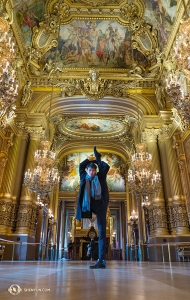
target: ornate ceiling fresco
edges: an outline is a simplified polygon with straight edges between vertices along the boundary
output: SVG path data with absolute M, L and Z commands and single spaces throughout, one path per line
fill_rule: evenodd
M 29 76 L 50 76 L 56 73 L 56 76 L 65 77 L 66 74 L 77 69 L 81 70 L 95 68 L 109 72 L 112 68 L 115 72 L 125 72 L 127 77 L 150 78 L 158 77 L 159 73 L 159 64 L 162 59 L 161 51 L 168 40 L 175 19 L 175 15 L 177 7 L 177 2 L 173 0 L 169 5 L 167 0 L 160 2 L 151 0 L 141 1 L 143 0 L 129 1 L 113 1 L 112 8 L 106 0 L 103 6 L 100 7 L 100 2 L 95 1 L 93 5 L 90 1 L 57 1 L 53 0 L 45 1 L 37 1 L 33 0 L 25 1 L 20 1 L 14 0 L 15 28 L 18 34 L 19 40 L 19 45 L 24 57 Z M 85 2 L 88 6 L 83 6 Z
M 90 135 L 92 139 L 113 139 L 132 143 L 131 134 L 139 116 L 147 120 L 142 124 L 149 124 L 148 118 L 159 124 L 163 124 L 162 115 L 166 120 L 167 113 L 159 112 L 165 110 L 171 110 L 171 104 L 165 92 L 165 75 L 173 66 L 169 54 L 184 12 L 183 1 L 169 0 L 117 0 L 113 1 L 100 0 L 6 0 L 6 9 L 9 14 L 13 11 L 13 18 L 12 27 L 17 49 L 16 65 L 20 84 L 20 92 L 17 104 L 17 118 L 15 124 L 20 128 L 26 126 L 36 126 L 47 130 L 50 117 L 53 125 L 54 139 L 53 144 L 60 146 L 62 141 L 77 139 L 85 139 Z M 129 123 L 125 122 L 125 118 L 129 118 Z M 184 81 L 183 74 L 180 80 Z M 66 116 L 71 119 L 66 120 Z

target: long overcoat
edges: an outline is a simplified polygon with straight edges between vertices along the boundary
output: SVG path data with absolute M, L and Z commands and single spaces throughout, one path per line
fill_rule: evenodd
M 102 199 L 104 200 L 104 204 L 107 208 L 107 206 L 109 202 L 109 193 L 107 184 L 106 179 L 107 174 L 110 168 L 108 164 L 103 161 L 99 160 L 90 161 L 87 159 L 80 163 L 79 169 L 80 179 L 80 187 L 78 197 L 77 209 L 76 214 L 76 218 L 79 222 L 81 220 L 82 212 L 82 206 L 84 190 L 86 179 L 86 172 L 85 170 L 87 165 L 92 162 L 97 164 L 99 169 L 99 171 L 97 174 L 101 186 L 102 194 Z

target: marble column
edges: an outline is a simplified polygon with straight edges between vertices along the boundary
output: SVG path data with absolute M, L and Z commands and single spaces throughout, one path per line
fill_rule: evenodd
M 173 146 L 173 139 L 169 135 L 169 126 L 162 130 L 160 136 L 160 140 L 162 140 L 162 149 L 164 143 L 165 149 L 165 153 L 162 152 L 162 166 L 166 166 L 164 170 L 165 182 L 165 187 L 167 198 L 168 213 L 169 228 L 171 233 L 176 235 L 189 234 L 189 227 L 188 220 L 187 211 L 185 203 L 185 197 L 183 191 L 181 180 L 180 172 L 176 152 Z M 183 212 L 179 213 L 178 209 Z M 165 171 L 167 167 L 168 172 Z M 171 201 L 172 198 L 172 203 Z
M 13 197 L 14 190 L 14 186 L 16 179 L 17 174 L 16 174 L 18 163 L 19 165 L 19 156 L 22 138 L 21 135 L 15 135 L 13 139 L 13 144 L 10 148 L 8 154 L 8 159 L 4 172 L 1 189 L 0 200 L 0 209 L 1 213 L 0 222 L 0 234 L 2 234 L 6 235 L 8 232 L 11 233 L 11 230 L 14 225 L 15 216 L 16 212 L 16 201 L 15 197 Z
M 187 166 L 186 156 L 185 154 L 183 142 L 181 139 L 179 134 L 175 134 L 173 137 L 173 146 L 176 150 L 177 156 L 177 160 L 179 167 L 182 185 L 183 187 L 183 193 L 185 197 L 186 201 L 187 215 L 188 213 L 189 223 L 190 221 L 190 183 L 188 171 Z
M 17 220 L 16 233 L 19 234 L 23 234 L 31 236 L 34 236 L 35 232 L 36 219 L 37 215 L 36 194 L 30 191 L 27 187 L 23 185 L 22 187 L 20 200 L 18 212 L 17 216 Z M 39 141 L 42 134 L 41 131 L 30 130 L 30 139 L 27 156 L 25 167 L 25 173 L 29 168 L 32 172 L 33 171 L 35 167 L 34 156 L 35 151 L 39 148 Z
M 163 186 L 161 186 L 160 190 L 157 195 L 153 195 L 152 198 L 152 204 L 150 210 L 150 215 L 151 213 L 151 208 L 152 210 L 152 218 L 153 224 L 150 224 L 151 230 L 152 231 L 151 235 L 158 237 L 159 236 L 164 236 L 168 234 L 167 218 L 166 209 L 166 205 L 164 197 L 164 193 Z M 152 166 L 152 170 L 151 171 L 155 174 L 156 170 L 162 175 L 160 161 L 160 155 L 158 147 L 158 140 L 159 130 L 157 129 L 149 129 L 144 132 L 143 137 L 144 140 L 147 144 L 148 152 L 153 155 L 152 156 L 153 160 Z M 163 178 L 162 181 L 163 183 Z

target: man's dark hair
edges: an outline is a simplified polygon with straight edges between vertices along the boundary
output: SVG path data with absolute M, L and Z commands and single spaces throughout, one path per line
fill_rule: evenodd
M 91 163 L 88 164 L 86 168 L 87 169 L 91 168 L 96 170 L 97 168 L 96 164 L 91 162 Z

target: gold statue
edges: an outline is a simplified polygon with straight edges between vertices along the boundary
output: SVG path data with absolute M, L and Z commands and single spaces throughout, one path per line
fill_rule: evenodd
M 26 106 L 28 104 L 32 97 L 33 91 L 31 88 L 31 81 L 28 80 L 25 85 L 23 89 L 23 94 L 21 100 L 21 106 Z
M 82 94 L 88 99 L 91 100 L 97 100 L 103 98 L 105 94 L 107 86 L 107 81 L 100 78 L 99 75 L 99 71 L 94 68 L 89 71 L 89 76 L 87 79 L 83 79 L 79 82 L 81 83 L 80 86 Z

